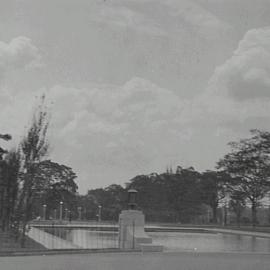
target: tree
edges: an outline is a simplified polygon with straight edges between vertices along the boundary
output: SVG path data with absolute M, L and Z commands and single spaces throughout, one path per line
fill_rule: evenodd
M 202 213 L 201 194 L 199 183 L 200 179 L 200 173 L 195 170 L 192 167 L 183 169 L 178 165 L 176 174 L 170 171 L 162 174 L 153 173 L 149 175 L 139 175 L 130 180 L 129 188 L 135 188 L 138 192 L 138 204 L 144 211 L 146 215 L 146 219 L 150 221 L 160 221 L 173 222 L 171 221 L 189 223 L 194 221 L 195 218 Z
M 231 175 L 233 179 L 231 186 L 232 190 L 238 191 L 244 194 L 251 203 L 252 215 L 252 222 L 253 226 L 256 226 L 257 220 L 257 208 L 261 199 L 269 192 L 270 188 L 270 133 L 268 132 L 256 130 L 251 130 L 251 137 L 243 139 L 237 142 L 230 142 L 231 152 L 225 155 L 218 163 L 218 168 L 223 169 Z
M 240 225 L 241 217 L 246 205 L 246 198 L 244 193 L 240 191 L 236 190 L 231 194 L 231 195 L 230 199 L 229 204 L 230 209 L 235 213 L 236 217 L 236 222 L 239 227 Z
M 3 194 L 2 211 L 2 226 L 3 230 L 4 230 L 8 229 L 11 223 L 14 219 L 14 216 L 17 199 L 18 192 L 19 178 L 21 164 L 20 153 L 15 149 L 11 149 L 6 155 L 4 159 L 5 163 L 5 177 L 4 181 L 5 191 Z
M 7 178 L 7 164 L 5 160 L 3 160 L 3 156 L 9 152 L 0 147 L 0 204 L 1 202 L 0 211 L 0 217 L 2 221 L 2 229 L 5 230 L 6 228 L 6 213 L 7 206 L 6 202 L 8 197 L 7 196 L 7 187 L 8 183 Z M 11 136 L 8 134 L 0 134 L 0 139 L 7 141 L 11 140 Z
M 12 139 L 11 135 L 7 134 L 0 134 L 0 139 L 7 141 L 11 140 Z M 4 149 L 0 147 L 0 160 L 4 159 L 3 158 L 3 155 L 7 153 L 7 150 L 4 150 Z
M 170 186 L 170 193 L 168 199 L 170 204 L 177 213 L 177 220 L 182 222 L 189 223 L 193 222 L 194 218 L 202 214 L 203 208 L 202 210 L 202 205 L 200 185 L 200 179 L 201 177 L 199 172 L 192 167 L 186 168 L 182 168 L 178 165 L 176 174 L 172 175 Z
M 84 200 L 80 200 L 85 204 L 80 206 L 86 207 L 88 205 L 87 213 L 88 217 L 94 218 L 97 214 L 98 206 L 102 206 L 102 219 L 111 220 L 118 220 L 119 213 L 123 209 L 124 205 L 125 191 L 123 187 L 119 185 L 114 184 L 105 188 L 101 188 L 89 190 L 87 195 L 85 196 Z
M 45 98 L 43 95 L 41 104 L 35 112 L 32 121 L 31 125 L 26 134 L 20 145 L 21 152 L 23 164 L 23 175 L 21 183 L 22 185 L 22 189 L 20 195 L 18 209 L 17 213 L 20 213 L 22 216 L 18 219 L 22 221 L 22 247 L 24 244 L 24 240 L 25 230 L 27 222 L 31 219 L 32 210 L 33 196 L 35 192 L 35 174 L 36 164 L 40 162 L 45 158 L 48 151 L 48 145 L 46 137 L 49 123 L 48 118 L 48 114 L 45 107 Z
M 210 206 L 212 210 L 213 218 L 213 223 L 217 223 L 217 210 L 220 203 L 225 197 L 227 188 L 226 185 L 228 181 L 228 177 L 225 173 L 221 172 L 213 171 L 208 170 L 208 171 L 202 173 L 201 177 L 202 179 L 201 186 L 202 194 L 202 198 L 203 202 Z
M 73 203 L 76 201 L 76 192 L 78 187 L 74 180 L 78 177 L 76 175 L 70 167 L 54 162 L 50 160 L 44 160 L 39 163 L 35 164 L 35 181 L 34 185 L 35 193 L 35 206 L 36 204 L 35 211 L 40 213 L 39 208 L 42 204 L 47 204 L 47 213 L 51 212 L 59 206 L 59 202 L 63 201 L 66 206 L 71 210 L 76 211 L 76 204 Z
M 146 216 L 146 221 L 170 221 L 167 219 L 174 219 L 174 215 L 172 215 L 172 211 L 175 215 L 175 210 L 169 205 L 169 201 L 168 196 L 170 196 L 170 188 L 169 184 L 173 176 L 169 171 L 161 175 L 154 173 L 147 175 L 139 175 L 130 180 L 128 187 L 128 189 L 136 189 L 138 192 L 138 207 L 142 209 Z

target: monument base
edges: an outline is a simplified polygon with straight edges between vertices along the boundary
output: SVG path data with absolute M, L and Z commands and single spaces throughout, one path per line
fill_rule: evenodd
M 144 229 L 145 221 L 144 215 L 142 211 L 136 210 L 123 210 L 119 217 L 119 243 L 120 249 L 130 249 L 141 250 L 145 252 L 148 251 L 154 252 L 155 251 L 162 251 L 164 246 L 152 244 L 152 239 L 146 234 Z

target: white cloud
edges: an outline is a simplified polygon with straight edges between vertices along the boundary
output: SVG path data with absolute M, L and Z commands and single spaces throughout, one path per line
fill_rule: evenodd
M 228 141 L 235 137 L 234 126 L 236 121 L 244 122 L 254 116 L 262 117 L 269 113 L 269 106 L 260 99 L 252 100 L 252 104 L 247 100 L 240 100 L 231 95 L 226 94 L 225 84 L 223 84 L 223 91 L 217 93 L 217 79 L 212 78 L 208 91 L 200 97 L 193 100 L 181 99 L 172 91 L 162 88 L 142 78 L 135 78 L 121 85 L 93 84 L 83 88 L 75 88 L 58 85 L 46 90 L 42 89 L 37 92 L 18 93 L 11 96 L 7 94 L 7 106 L 1 108 L 1 114 L 9 115 L 8 121 L 1 122 L 1 127 L 6 128 L 13 134 L 22 134 L 24 124 L 30 116 L 30 109 L 36 101 L 35 97 L 45 91 L 49 102 L 51 102 L 52 117 L 50 131 L 50 140 L 52 147 L 52 158 L 73 167 L 78 174 L 81 191 L 88 186 L 101 186 L 113 182 L 118 182 L 122 183 L 138 173 L 148 173 L 154 171 L 161 171 L 168 165 L 180 164 L 184 165 L 205 164 L 200 166 L 208 166 L 210 161 L 214 163 L 221 156 L 219 151 L 210 150 L 218 146 L 223 149 Z M 259 75 L 264 77 L 264 73 L 249 71 L 248 76 L 250 80 Z M 253 127 L 250 121 L 246 123 L 249 129 Z M 255 110 L 250 106 L 255 106 Z
M 83 89 L 68 88 L 61 86 L 56 86 L 49 90 L 47 94 L 49 99 L 53 100 L 54 104 L 53 107 L 52 124 L 55 128 L 56 132 L 61 140 L 69 140 L 71 135 L 73 142 L 83 147 L 87 144 L 82 137 L 90 141 L 92 136 L 94 140 L 101 140 L 102 145 L 106 139 L 106 145 L 116 145 L 124 151 L 126 147 L 138 147 L 137 142 L 140 142 L 142 148 L 147 147 L 147 143 L 154 139 L 158 140 L 165 139 L 172 130 L 177 130 L 180 123 L 186 121 L 185 102 L 180 100 L 174 93 L 168 90 L 160 88 L 148 81 L 138 78 L 134 78 L 122 86 L 94 85 Z M 90 148 L 94 146 L 90 143 Z M 139 151 L 144 149 L 136 149 Z
M 100 23 L 104 23 L 112 27 L 119 27 L 122 31 L 129 30 L 134 30 L 138 32 L 153 35 L 166 35 L 166 33 L 159 24 L 150 18 L 151 17 L 146 16 L 142 13 L 135 10 L 131 8 L 126 7 L 122 5 L 115 4 L 114 2 L 109 2 L 105 5 L 99 6 L 95 10 L 91 15 L 91 20 Z
M 160 88 L 150 82 L 140 78 L 134 78 L 121 86 L 109 85 L 92 85 L 87 88 L 71 88 L 60 86 L 56 86 L 47 91 L 47 97 L 54 101 L 52 115 L 51 138 L 54 158 L 64 163 L 71 164 L 81 177 L 87 175 L 91 179 L 101 178 L 102 183 L 106 183 L 108 177 L 113 177 L 113 181 L 119 181 L 118 178 L 127 180 L 132 175 L 165 167 L 169 161 L 174 160 L 179 156 L 179 150 L 175 146 L 189 140 L 188 130 L 184 130 L 179 127 L 187 121 L 188 114 L 186 110 L 188 102 L 180 100 L 172 91 Z M 79 179 L 85 183 L 86 179 Z
M 93 84 L 85 88 L 75 88 L 58 85 L 47 90 L 41 89 L 35 92 L 15 93 L 8 97 L 6 103 L 0 110 L 1 115 L 9 115 L 8 119 L 1 121 L 0 129 L 12 133 L 16 142 L 24 132 L 25 127 L 30 119 L 33 106 L 38 101 L 37 97 L 45 91 L 51 111 L 50 139 L 53 159 L 72 166 L 80 177 L 87 175 L 92 179 L 99 177 L 105 184 L 110 174 L 114 175 L 113 181 L 126 179 L 138 173 L 151 171 L 166 167 L 169 161 L 176 160 L 180 150 L 174 149 L 176 145 L 190 140 L 189 130 L 180 128 L 189 121 L 189 102 L 181 99 L 171 91 L 161 88 L 146 80 L 139 78 L 134 78 L 121 86 L 113 85 L 97 85 Z M 86 186 L 86 179 L 80 179 L 82 186 Z
M 40 60 L 41 58 L 37 48 L 32 43 L 31 39 L 21 36 L 13 39 L 8 43 L 0 41 L 0 83 L 3 83 L 0 86 L 0 115 L 1 113 L 0 130 L 3 132 L 12 132 L 12 134 L 15 138 L 19 137 L 24 126 L 20 126 L 27 122 L 27 115 L 30 111 L 33 103 L 34 95 L 29 97 L 29 93 L 26 93 L 22 91 L 17 92 L 13 89 L 11 89 L 4 85 L 3 80 L 4 76 L 9 72 L 16 70 L 33 67 L 40 64 Z
M 32 43 L 31 39 L 28 38 L 23 36 L 21 36 L 13 39 L 8 43 L 7 43 L 0 41 L 0 67 L 2 70 L 11 68 L 14 69 L 24 68 L 28 66 L 35 65 L 39 63 L 40 57 L 38 50 Z
M 212 13 L 201 6 L 194 1 L 190 0 L 146 0 L 140 1 L 136 0 L 128 1 L 119 0 L 117 1 L 112 1 L 102 2 L 92 6 L 91 16 L 91 20 L 115 28 L 119 27 L 122 30 L 134 30 L 140 33 L 151 35 L 164 36 L 168 36 L 168 33 L 180 33 L 183 29 L 184 23 L 186 28 L 206 39 L 216 39 L 220 36 L 228 32 L 231 28 L 227 22 L 223 21 Z
M 265 98 L 270 97 L 270 28 L 268 28 L 249 30 L 240 42 L 238 47 L 231 58 L 228 60 L 221 66 L 217 68 L 213 77 L 210 83 L 214 86 L 215 90 L 218 95 L 226 95 L 234 99 L 244 101 L 244 100 Z
M 217 67 L 209 83 L 207 91 L 200 97 L 195 100 L 198 106 L 204 107 L 205 113 L 209 115 L 215 121 L 221 125 L 228 125 L 228 127 L 235 128 L 232 122 L 238 122 L 239 128 L 249 129 L 258 127 L 267 129 L 270 128 L 270 67 L 270 28 L 255 29 L 248 31 L 239 43 L 238 47 L 230 58 L 222 65 Z
M 187 0 L 166 0 L 162 2 L 170 8 L 170 15 L 175 16 L 182 20 L 187 24 L 191 26 L 191 30 L 198 33 L 198 34 L 207 39 L 208 38 L 212 39 L 213 38 L 217 39 L 217 36 L 221 36 L 226 34 L 232 28 L 227 22 L 223 21 L 212 13 L 202 7 L 193 1 Z
M 179 96 L 194 96 L 196 92 L 193 87 L 201 91 L 214 65 L 224 60 L 230 49 L 230 38 L 226 35 L 231 26 L 192 0 L 117 0 L 113 1 L 93 1 L 89 4 L 81 6 L 72 2 L 74 10 L 55 6 L 53 2 L 39 6 L 40 12 L 32 11 L 33 36 L 39 36 L 42 49 L 46 54 L 46 70 L 25 76 L 25 72 L 19 73 L 14 84 L 9 82 L 0 92 L 0 130 L 10 133 L 18 140 L 30 118 L 32 107 L 37 101 L 36 97 L 45 91 L 52 102 L 52 118 L 50 132 L 50 139 L 52 146 L 52 155 L 57 161 L 71 165 L 80 176 L 79 185 L 83 187 L 105 185 L 114 182 L 122 183 L 137 174 L 163 170 L 170 164 L 193 165 L 200 168 L 207 168 L 217 160 L 225 144 L 235 136 L 233 129 L 241 124 L 248 128 L 256 127 L 256 121 L 262 123 L 269 115 L 268 89 L 269 83 L 269 29 L 258 29 L 248 32 L 231 58 L 216 70 L 209 83 L 209 88 L 203 95 L 192 100 L 179 98 Z M 5 71 L 19 68 L 23 69 L 34 63 L 40 58 L 39 51 L 27 37 L 17 37 L 9 43 L 0 42 L 0 74 Z M 40 15 L 45 7 L 52 11 L 50 21 Z M 90 84 L 86 87 L 76 87 L 71 85 L 84 85 L 89 81 L 104 81 L 108 84 Z M 44 35 L 36 35 L 40 25 L 44 25 Z M 48 90 L 31 90 L 48 85 Z M 135 78 L 130 80 L 134 75 L 149 79 Z M 71 2 L 62 1 L 64 5 Z

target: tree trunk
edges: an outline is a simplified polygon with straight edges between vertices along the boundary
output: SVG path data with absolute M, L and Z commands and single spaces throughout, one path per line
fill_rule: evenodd
M 213 217 L 212 221 L 215 225 L 217 222 L 217 208 L 215 205 L 212 209 Z
M 212 204 L 212 215 L 213 213 L 212 222 L 215 224 L 217 224 L 217 214 L 218 202 L 217 204 L 216 202 Z
M 24 213 L 22 221 L 22 228 L 21 243 L 21 247 L 25 247 L 25 240 L 27 224 L 30 219 L 32 207 L 32 194 L 33 193 L 29 192 L 27 197 L 24 209 Z
M 9 229 L 10 221 L 11 204 L 10 199 L 10 186 L 8 185 L 4 188 L 3 197 L 3 210 L 2 227 L 3 231 L 5 231 Z
M 251 207 L 252 213 L 252 227 L 255 228 L 257 223 L 257 205 L 256 201 L 252 201 L 252 209 Z
M 2 186 L 0 186 L 0 199 L 1 203 L 0 208 L 0 219 L 3 219 L 3 213 L 4 199 L 4 187 Z
M 225 205 L 223 209 L 224 209 L 223 223 L 225 227 L 226 225 L 227 227 L 227 206 Z
M 6 190 L 5 186 L 2 186 L 1 189 L 1 207 L 0 211 L 1 225 L 2 231 L 5 231 L 6 226 L 5 225 L 5 209 L 6 205 L 5 204 Z
M 5 186 L 3 189 L 2 197 L 3 195 L 2 204 L 2 231 L 6 231 L 8 222 L 7 217 L 8 201 L 7 189 Z
M 240 228 L 240 226 L 241 214 L 242 214 L 240 209 L 237 209 L 236 216 L 237 227 Z

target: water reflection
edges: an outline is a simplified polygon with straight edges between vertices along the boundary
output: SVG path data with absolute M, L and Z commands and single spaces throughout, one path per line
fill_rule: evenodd
M 96 231 L 85 229 L 50 228 L 46 228 L 45 231 L 57 237 L 65 240 L 73 244 L 77 247 L 80 248 L 95 249 L 118 248 L 118 234 L 117 232 L 105 231 Z
M 270 252 L 270 239 L 251 236 L 216 233 L 202 233 L 204 234 L 196 233 L 176 233 L 172 232 L 162 233 L 148 233 L 153 238 L 154 242 L 164 245 L 164 249 L 170 251 L 184 251 L 191 250 L 205 252 L 207 251 L 212 252 L 222 251 L 227 252 L 231 251 L 246 252 Z
M 74 230 L 69 230 L 68 237 L 67 241 L 68 240 L 75 244 L 76 245 L 82 248 L 95 248 L 99 249 L 110 248 L 117 248 L 118 246 L 118 233 L 114 232 L 98 231 L 91 231 L 83 229 L 76 229 Z
M 263 252 L 270 253 L 270 239 L 251 236 L 217 233 L 204 233 L 170 232 L 149 232 L 148 235 L 152 238 L 154 243 L 163 245 L 165 251 L 187 251 L 210 252 Z M 51 233 L 74 244 L 79 247 L 84 248 L 118 248 L 118 232 L 99 231 L 95 231 L 84 229 L 65 229 L 61 229 L 61 233 L 57 230 L 50 230 L 46 229 L 46 231 Z

